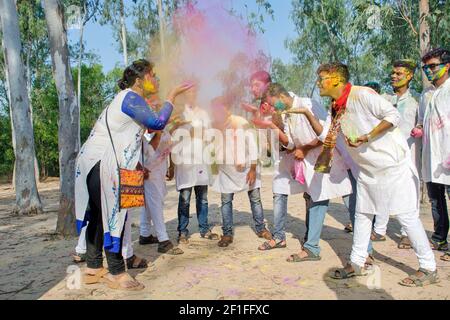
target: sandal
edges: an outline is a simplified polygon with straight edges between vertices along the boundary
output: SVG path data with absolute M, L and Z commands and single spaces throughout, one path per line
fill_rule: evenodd
M 153 236 L 154 235 L 151 235 L 147 237 L 141 236 L 139 238 L 139 244 L 142 245 L 153 244 L 157 244 L 159 243 L 158 238 Z
M 306 257 L 300 257 L 300 255 L 298 254 L 291 254 L 288 259 L 285 260 L 288 262 L 298 262 L 313 261 L 317 261 L 321 260 L 321 257 L 313 254 L 311 251 L 305 248 L 303 248 L 303 251 L 307 253 L 309 255 Z
M 437 270 L 432 272 L 428 270 L 421 268 L 417 271 L 422 273 L 423 275 L 422 276 L 418 276 L 415 274 L 411 275 L 407 278 L 406 278 L 399 282 L 400 285 L 410 287 L 422 287 L 431 284 L 438 283 L 439 281 L 437 274 Z M 413 282 L 405 282 L 409 280 Z
M 215 233 L 213 233 L 210 231 L 209 231 L 205 234 L 201 235 L 201 238 L 204 238 L 210 240 L 219 240 L 219 235 Z
M 179 255 L 184 253 L 184 251 L 179 248 L 174 247 L 174 246 L 170 240 L 165 241 L 161 242 L 160 242 L 158 246 L 158 251 L 159 253 L 163 253 L 171 255 Z
M 271 246 L 270 241 L 267 241 L 263 243 L 259 248 L 258 246 L 258 250 L 263 251 L 275 249 L 280 248 L 286 248 L 286 244 L 285 240 L 280 240 L 282 241 L 277 242 L 276 241 L 274 246 Z M 283 243 L 284 241 L 284 245 Z
M 123 273 L 120 277 L 119 279 L 112 280 L 106 277 L 109 273 L 102 277 L 102 282 L 106 283 L 109 288 L 115 290 L 134 291 L 138 291 L 142 290 L 146 287 L 141 283 L 132 278 L 128 273 Z M 129 284 L 139 284 L 135 286 L 126 286 L 127 282 Z M 131 278 L 132 280 L 129 279 Z
M 346 231 L 348 233 L 352 233 L 353 231 L 353 227 L 351 223 L 349 223 L 345 226 L 344 231 Z
M 398 248 L 401 249 L 411 249 L 412 247 L 411 243 L 408 237 L 406 236 L 401 236 L 399 244 L 398 243 Z
M 432 240 L 430 240 L 430 244 L 432 248 L 432 250 L 443 251 L 448 251 L 448 243 L 445 241 L 439 242 Z
M 143 258 L 139 258 L 135 255 L 133 255 L 133 256 L 127 259 L 126 258 L 126 263 L 127 269 L 143 269 L 148 267 L 148 265 L 147 260 Z
M 440 258 L 440 260 L 448 262 L 450 261 L 450 252 L 449 252 L 444 253 Z
M 101 282 L 102 277 L 108 273 L 109 272 L 108 269 L 104 268 L 101 268 L 97 273 L 93 275 L 91 274 L 86 274 L 88 273 L 83 274 L 83 281 L 85 285 L 95 284 Z
M 263 230 L 257 233 L 257 235 L 259 238 L 263 238 L 267 240 L 271 240 L 272 239 L 272 235 L 270 231 L 266 229 Z
M 373 256 L 374 255 L 369 255 L 366 260 L 365 265 L 365 269 L 367 270 L 371 270 L 369 269 L 373 268 L 374 262 L 375 264 L 375 260 Z
M 233 237 L 231 236 L 222 236 L 219 242 L 218 241 L 218 246 L 221 247 L 228 247 L 233 241 Z
M 358 276 L 364 276 L 368 274 L 367 270 L 364 268 L 357 265 L 353 263 L 348 263 L 346 267 L 345 268 L 341 268 L 335 269 L 335 271 L 330 276 L 331 278 L 341 280 L 350 278 Z M 352 267 L 353 271 L 348 271 L 347 269 L 348 267 Z
M 180 234 L 178 237 L 177 242 L 180 244 L 187 244 L 189 243 L 188 236 L 184 234 Z
M 86 254 L 85 254 L 76 253 L 72 255 L 73 261 L 73 262 L 78 264 L 79 263 L 84 263 L 86 260 Z
M 377 242 L 386 241 L 386 237 L 383 235 L 381 235 L 377 233 L 374 230 L 373 232 L 372 230 L 371 239 L 373 242 Z

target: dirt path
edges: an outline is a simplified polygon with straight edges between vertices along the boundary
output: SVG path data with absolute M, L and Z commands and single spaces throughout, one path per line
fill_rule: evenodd
M 195 209 L 191 208 L 193 215 L 190 225 L 192 235 L 190 245 L 180 246 L 186 253 L 180 256 L 158 255 L 155 245 L 141 246 L 137 243 L 139 219 L 138 210 L 132 213 L 134 249 L 136 253 L 153 261 L 155 267 L 134 274 L 146 287 L 144 291 L 132 293 L 109 290 L 102 285 L 71 289 L 75 284 L 70 281 L 78 271 L 68 277 L 67 271 L 71 272 L 78 267 L 72 265 L 70 254 L 74 249 L 77 239 L 61 240 L 51 234 L 55 228 L 58 196 L 58 181 L 50 181 L 39 186 L 45 207 L 45 214 L 34 217 L 14 217 L 9 215 L 15 198 L 10 185 L 0 185 L 0 248 L 2 255 L 0 262 L 0 299 L 252 299 L 449 299 L 450 263 L 437 260 L 441 280 L 439 284 L 423 288 L 407 288 L 397 285 L 398 281 L 418 267 L 413 250 L 398 250 L 396 246 L 399 236 L 399 224 L 392 218 L 388 230 L 388 241 L 375 244 L 378 271 L 373 276 L 340 282 L 331 279 L 327 276 L 331 268 L 340 267 L 350 251 L 351 235 L 343 232 L 343 227 L 348 221 L 348 215 L 340 200 L 332 202 L 322 235 L 322 261 L 293 264 L 285 262 L 286 256 L 300 249 L 299 239 L 303 237 L 305 209 L 303 198 L 299 195 L 291 197 L 289 203 L 289 217 L 287 222 L 288 248 L 262 252 L 256 249 L 262 241 L 255 235 L 246 193 L 237 195 L 234 202 L 235 242 L 229 247 L 224 249 L 217 247 L 216 242 L 201 239 L 198 232 Z M 173 183 L 170 182 L 165 214 L 169 234 L 173 241 L 176 237 L 176 220 L 177 196 Z M 273 219 L 271 185 L 271 175 L 263 176 L 263 190 L 262 197 L 266 218 L 271 228 Z M 221 218 L 219 212 L 220 196 L 210 191 L 210 221 L 214 226 L 214 231 L 220 233 Z M 429 205 L 421 208 L 421 216 L 427 231 L 433 230 Z M 437 258 L 441 255 L 435 252 Z

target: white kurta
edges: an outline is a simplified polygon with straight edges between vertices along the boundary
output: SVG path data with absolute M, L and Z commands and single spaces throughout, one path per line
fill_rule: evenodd
M 116 151 L 120 167 L 134 170 L 141 157 L 143 128 L 129 116 L 122 112 L 122 102 L 131 89 L 127 89 L 120 92 L 102 113 L 91 132 L 89 137 L 81 149 L 76 161 L 75 195 L 75 208 L 78 231 L 86 224 L 86 210 L 88 206 L 89 196 L 86 180 L 89 173 L 96 163 L 100 161 L 101 198 L 104 234 L 104 247 L 113 252 L 119 252 L 121 245 L 120 240 L 127 212 L 127 209 L 119 210 L 118 170 L 111 142 L 106 125 L 105 116 L 106 110 L 108 110 L 108 122 Z
M 201 136 L 195 137 L 188 139 L 183 139 L 177 147 L 178 153 L 172 153 L 173 159 L 176 165 L 175 170 L 176 187 L 178 191 L 195 186 L 204 186 L 210 184 L 210 168 L 205 158 L 203 160 L 203 152 L 205 144 Z M 205 130 L 211 127 L 210 117 L 206 111 L 198 107 L 191 107 L 186 105 L 183 114 L 183 120 L 192 122 L 181 127 L 179 129 L 189 131 L 193 129 L 198 131 Z
M 252 155 L 249 149 L 257 150 L 257 142 L 256 138 L 253 134 L 248 136 L 245 147 L 246 156 L 245 157 L 246 162 L 245 165 L 245 169 L 241 172 L 237 170 L 236 163 L 232 164 L 226 164 L 226 155 L 225 153 L 229 151 L 225 150 L 226 144 L 224 140 L 223 147 L 216 144 L 215 152 L 216 156 L 216 159 L 223 159 L 223 163 L 218 163 L 218 174 L 213 177 L 212 190 L 221 193 L 236 193 L 246 191 L 250 191 L 254 189 L 261 188 L 261 170 L 259 162 L 256 167 L 256 180 L 253 185 L 249 186 L 246 180 L 247 175 L 250 170 L 252 160 L 258 160 L 256 159 L 251 159 Z M 237 130 L 251 128 L 247 120 L 239 116 L 232 115 L 229 119 L 229 129 Z M 224 139 L 227 137 L 224 133 Z
M 341 121 L 343 133 L 348 137 L 357 137 L 369 133 L 383 120 L 390 122 L 395 127 L 357 148 L 347 147 L 348 152 L 359 167 L 359 174 L 355 177 L 357 181 L 357 200 L 356 211 L 360 213 L 380 215 L 413 212 L 419 209 L 419 182 L 416 169 L 411 159 L 409 147 L 403 134 L 397 127 L 401 120 L 400 113 L 393 105 L 370 88 L 353 86 L 347 101 L 346 111 Z
M 413 96 L 409 89 L 402 96 L 386 94 L 382 96 L 392 103 L 396 107 L 400 114 L 401 120 L 399 124 L 399 128 L 402 133 L 406 139 L 411 152 L 412 160 L 417 170 L 420 174 L 421 158 L 420 154 L 421 152 L 421 139 L 418 139 L 411 136 L 411 130 L 416 126 L 418 118 L 418 112 L 419 104 Z
M 333 159 L 333 163 L 329 174 L 318 173 L 314 171 L 315 164 L 323 148 L 319 147 L 309 151 L 304 160 L 305 168 L 305 190 L 311 197 L 314 202 L 326 200 L 347 195 L 352 193 L 351 183 L 347 172 L 348 168 L 337 150 L 334 150 Z M 286 122 L 285 131 L 289 139 L 289 144 L 287 147 L 288 150 L 310 143 L 314 140 L 319 138 L 315 133 L 307 118 L 301 114 L 290 114 L 282 116 L 287 118 Z M 322 105 L 314 100 L 307 98 L 301 98 L 294 95 L 293 109 L 303 107 L 308 109 L 321 123 L 324 127 L 324 131 L 328 131 L 330 118 L 327 116 L 327 112 Z
M 172 144 L 171 143 L 171 137 L 168 131 L 164 130 L 160 139 L 160 142 L 155 151 L 149 142 L 151 141 L 150 136 L 145 135 L 146 139 L 144 141 L 144 158 L 145 168 L 149 170 L 149 176 L 145 183 L 146 189 L 149 185 L 153 193 L 157 192 L 156 196 L 162 199 L 167 195 L 167 190 L 165 177 L 168 169 L 168 157 L 171 151 Z
M 293 153 L 288 153 L 285 151 L 279 153 L 279 160 L 275 162 L 274 167 L 274 175 L 272 185 L 272 190 L 274 194 L 292 195 L 304 192 L 306 191 L 306 186 L 301 184 L 293 178 L 293 174 L 295 159 Z
M 422 155 L 422 177 L 425 182 L 432 182 L 446 185 L 450 185 L 450 79 L 449 79 L 438 88 L 431 87 L 422 94 L 419 111 L 419 118 L 418 123 L 423 125 L 424 134 L 422 140 L 423 144 Z

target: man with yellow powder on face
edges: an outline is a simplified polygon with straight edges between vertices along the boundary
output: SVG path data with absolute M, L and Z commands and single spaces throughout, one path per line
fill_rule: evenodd
M 332 135 L 343 134 L 347 143 L 346 147 L 352 159 L 359 167 L 357 178 L 357 195 L 355 221 L 352 250 L 349 263 L 344 268 L 336 269 L 330 277 L 337 279 L 344 279 L 368 274 L 365 264 L 368 254 L 367 250 L 371 234 L 373 215 L 381 216 L 389 214 L 395 215 L 407 234 L 419 261 L 420 268 L 416 273 L 401 281 L 400 285 L 411 286 L 420 286 L 438 282 L 435 259 L 419 216 L 419 181 L 417 171 L 411 160 L 410 153 L 406 140 L 397 127 L 401 120 L 400 113 L 393 105 L 370 88 L 354 86 L 349 82 L 350 75 L 347 66 L 341 63 L 328 63 L 320 66 L 317 72 L 318 76 L 317 82 L 321 96 L 331 98 L 333 102 L 332 107 L 336 116 L 340 115 L 331 127 L 326 140 L 333 141 Z
M 420 149 L 421 143 L 420 139 L 411 136 L 409 132 L 416 126 L 418 117 L 418 109 L 419 105 L 416 99 L 410 90 L 410 84 L 413 79 L 416 67 L 416 63 L 412 60 L 405 59 L 394 61 L 391 73 L 391 83 L 394 93 L 393 95 L 386 94 L 382 96 L 392 103 L 400 113 L 401 119 L 398 127 L 406 139 L 411 152 L 411 159 L 420 175 Z M 372 241 L 384 241 L 386 233 L 387 226 L 389 219 L 389 215 L 385 215 L 385 220 L 381 216 L 377 218 L 374 225 L 374 230 L 371 237 Z M 410 249 L 411 245 L 404 229 L 402 229 L 400 242 L 398 246 L 401 249 Z
M 422 95 L 420 101 L 418 125 L 411 133 L 413 136 L 422 137 L 423 148 L 422 151 L 422 176 L 424 181 L 427 185 L 428 195 L 431 202 L 432 212 L 434 223 L 434 231 L 431 237 L 431 242 L 434 249 L 441 251 L 448 251 L 448 244 L 447 239 L 449 228 L 449 220 L 445 194 L 447 190 L 447 197 L 450 197 L 449 188 L 450 190 L 450 77 L 449 73 L 450 67 L 450 51 L 443 48 L 437 48 L 424 55 L 422 59 L 423 66 L 422 67 L 428 79 L 433 85 L 425 90 Z M 445 261 L 450 261 L 450 255 L 448 252 L 440 258 Z

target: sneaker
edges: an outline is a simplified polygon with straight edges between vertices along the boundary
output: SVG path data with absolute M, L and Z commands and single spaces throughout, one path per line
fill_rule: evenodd
M 180 244 L 187 244 L 189 243 L 188 236 L 184 234 L 180 234 L 177 239 L 177 242 Z
M 158 238 L 153 236 L 154 235 L 150 235 L 149 237 L 140 236 L 139 239 L 139 243 L 140 245 L 157 244 L 159 243 Z
M 257 235 L 259 238 L 263 238 L 267 240 L 271 240 L 272 239 L 272 235 L 269 230 L 265 229 L 257 233 Z
M 219 240 L 219 235 L 215 233 L 213 233 L 210 231 L 206 232 L 208 233 L 202 234 L 201 233 L 201 237 L 209 240 Z
M 430 244 L 433 250 L 442 251 L 444 251 L 442 252 L 448 251 L 448 245 L 447 241 L 438 242 L 433 240 L 430 240 Z

